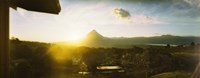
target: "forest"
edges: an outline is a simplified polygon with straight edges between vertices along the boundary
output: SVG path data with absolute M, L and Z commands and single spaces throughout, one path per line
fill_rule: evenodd
M 170 46 L 170 44 L 166 44 L 166 46 L 146 45 L 133 45 L 132 48 L 114 48 L 116 47 L 108 48 L 96 47 L 76 46 L 72 46 L 60 44 L 50 43 L 35 42 L 27 41 L 22 41 L 17 38 L 10 40 L 10 60 L 11 58 L 10 65 L 11 77 L 14 78 L 191 78 L 197 64 L 199 60 L 198 55 L 200 47 L 196 43 L 192 42 L 190 44 L 186 45 Z M 120 66 L 120 69 L 124 70 L 121 72 L 113 72 L 117 70 L 111 70 L 107 73 L 102 73 L 102 71 L 96 68 L 99 66 Z

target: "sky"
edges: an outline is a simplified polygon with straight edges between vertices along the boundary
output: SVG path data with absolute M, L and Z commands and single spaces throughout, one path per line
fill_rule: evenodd
M 10 8 L 10 37 L 16 37 L 22 40 L 48 42 L 73 41 L 82 38 L 87 35 L 90 31 L 95 30 L 104 36 L 109 37 L 135 37 L 142 36 L 147 37 L 164 35 L 168 34 L 180 36 L 200 36 L 200 0 L 60 0 L 61 8 L 61 12 L 57 15 L 37 12 L 29 11 L 19 8 L 16 10 Z

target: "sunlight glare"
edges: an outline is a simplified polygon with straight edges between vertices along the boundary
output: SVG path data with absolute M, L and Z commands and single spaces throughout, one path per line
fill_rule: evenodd
M 63 63 L 67 60 L 68 60 L 72 59 L 70 58 L 72 55 L 72 51 L 73 47 L 71 46 L 66 46 L 58 44 L 54 44 L 50 46 L 49 51 L 49 52 L 53 59 L 57 62 Z
M 68 37 L 68 40 L 71 42 L 76 42 L 80 41 L 83 37 L 80 35 L 72 35 Z

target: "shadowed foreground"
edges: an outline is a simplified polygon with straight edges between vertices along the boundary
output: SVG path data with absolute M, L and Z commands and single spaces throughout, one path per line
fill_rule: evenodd
M 11 41 L 11 73 L 12 78 L 124 78 L 182 78 L 190 78 L 195 70 L 195 68 L 198 62 L 198 52 L 199 47 L 198 45 L 178 46 L 170 46 L 169 44 L 165 46 L 145 45 L 137 45 L 130 48 L 99 48 L 79 47 L 63 45 L 50 44 L 44 43 L 33 42 L 21 41 L 17 39 Z

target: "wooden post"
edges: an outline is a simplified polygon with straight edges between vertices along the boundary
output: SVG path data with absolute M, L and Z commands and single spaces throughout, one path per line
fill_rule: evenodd
M 0 0 L 0 78 L 9 78 L 9 72 L 10 74 L 9 69 L 9 0 Z

